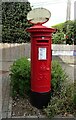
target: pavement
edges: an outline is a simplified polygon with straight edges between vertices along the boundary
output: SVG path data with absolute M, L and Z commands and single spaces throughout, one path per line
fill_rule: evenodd
M 0 72 L 0 120 L 2 116 L 2 77 Z
M 76 65 L 74 64 L 70 64 L 64 63 L 58 56 L 54 56 L 53 55 L 52 60 L 56 60 L 59 61 L 60 65 L 61 63 L 62 68 L 68 76 L 70 82 L 74 82 L 76 79 Z
M 0 119 L 3 118 L 7 118 L 11 116 L 10 113 L 11 112 L 9 107 L 10 105 L 10 91 L 9 78 L 9 72 L 7 71 L 0 71 L 0 80 L 1 84 L 0 85 L 1 85 L 0 90 Z
M 0 71 L 0 118 L 10 118 L 11 116 L 11 104 L 10 93 L 9 78 L 9 72 L 7 71 Z M 68 76 L 69 76 L 69 80 L 70 82 L 74 82 L 76 79 L 76 73 L 75 75 L 76 71 L 76 65 L 71 64 L 67 64 L 62 61 L 58 56 L 54 56 L 53 55 L 52 60 L 58 60 L 62 67 L 65 71 Z

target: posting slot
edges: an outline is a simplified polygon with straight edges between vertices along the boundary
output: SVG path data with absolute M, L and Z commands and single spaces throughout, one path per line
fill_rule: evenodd
M 37 40 L 37 43 L 48 43 L 50 41 L 46 40 Z

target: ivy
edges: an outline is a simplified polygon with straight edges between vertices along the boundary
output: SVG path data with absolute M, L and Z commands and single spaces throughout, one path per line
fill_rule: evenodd
M 2 5 L 2 42 L 5 43 L 5 42 L 12 43 L 17 43 L 15 42 L 19 43 L 24 42 L 29 42 L 29 35 L 25 30 L 26 28 L 32 26 L 28 23 L 27 18 L 27 13 L 31 10 L 30 3 L 28 2 L 24 3 L 26 2 L 3 2 Z

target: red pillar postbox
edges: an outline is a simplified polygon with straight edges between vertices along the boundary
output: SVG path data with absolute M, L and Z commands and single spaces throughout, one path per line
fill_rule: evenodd
M 44 23 L 48 21 L 50 17 L 50 15 L 51 15 L 49 11 L 43 8 L 37 8 L 39 9 L 35 9 L 30 12 L 27 17 L 30 22 L 34 24 L 36 24 L 32 27 L 27 29 L 27 31 L 31 33 L 31 103 L 38 108 L 42 108 L 43 106 L 47 106 L 48 103 L 50 99 L 51 85 L 51 67 L 52 53 L 51 46 L 52 42 L 51 37 L 52 39 L 52 34 L 54 31 L 54 29 L 50 28 L 48 28 L 42 25 Z
M 32 33 L 31 34 L 31 101 L 33 105 L 39 108 L 43 108 L 42 107 L 47 105 L 50 99 L 51 85 L 51 61 L 52 57 L 51 52 L 51 46 L 52 42 L 51 37 L 52 37 L 52 33 L 54 30 L 55 29 L 45 27 L 45 26 L 40 25 L 42 24 L 38 24 L 28 29 L 28 32 Z

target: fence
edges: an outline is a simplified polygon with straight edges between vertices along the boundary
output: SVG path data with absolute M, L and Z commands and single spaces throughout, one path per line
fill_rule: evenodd
M 20 57 L 26 56 L 28 59 L 30 56 L 30 44 L 26 43 L 27 44 L 22 43 L 24 44 L 10 44 L 4 43 L 6 44 L 0 44 L 0 50 L 2 53 L 1 52 L 2 56 L 0 58 L 0 65 L 1 63 L 0 69 L 5 70 L 3 71 L 8 71 L 10 66 L 13 62 L 14 61 L 17 59 L 22 58 Z

